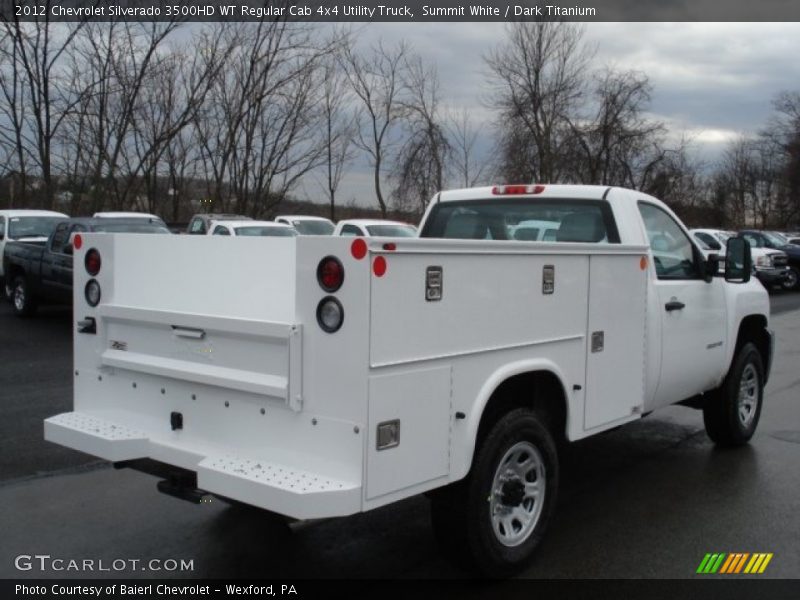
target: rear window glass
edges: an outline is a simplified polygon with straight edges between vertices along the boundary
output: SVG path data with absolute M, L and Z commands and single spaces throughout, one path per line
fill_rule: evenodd
M 297 232 L 302 235 L 331 235 L 334 229 L 334 225 L 330 221 L 314 220 L 295 220 L 292 224 Z
M 416 230 L 412 226 L 394 225 L 369 225 L 366 228 L 371 236 L 382 237 L 416 237 Z
M 246 227 L 239 227 L 235 228 L 236 234 L 240 236 L 260 236 L 283 237 L 293 237 L 297 235 L 296 231 L 290 228 L 284 227 L 270 227 L 248 226 Z
M 420 237 L 435 238 L 506 240 L 551 242 L 614 243 L 619 243 L 619 237 L 610 207 L 606 202 L 593 200 L 564 200 L 552 201 L 527 198 L 510 201 L 495 199 L 440 203 L 433 208 Z
M 9 222 L 9 230 L 8 234 L 11 239 L 17 239 L 29 237 L 49 237 L 59 222 L 64 220 L 64 217 L 54 216 L 29 216 L 27 217 L 12 217 Z
M 155 223 L 143 222 L 120 222 L 113 220 L 109 220 L 109 222 L 95 225 L 93 229 L 97 232 L 124 233 L 153 233 L 166 234 L 171 232 L 165 227 Z

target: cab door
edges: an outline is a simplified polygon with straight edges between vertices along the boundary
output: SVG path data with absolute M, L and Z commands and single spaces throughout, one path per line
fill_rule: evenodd
M 704 268 L 702 254 L 695 248 L 688 235 L 669 212 L 656 205 L 642 201 L 638 205 L 644 223 L 653 258 L 655 275 L 652 288 L 656 297 L 654 304 L 659 315 L 653 317 L 660 323 L 661 337 L 661 366 L 653 406 L 660 406 L 674 403 L 715 387 L 724 367 L 726 339 L 726 305 L 724 299 L 723 279 L 716 277 L 709 283 L 704 280 Z

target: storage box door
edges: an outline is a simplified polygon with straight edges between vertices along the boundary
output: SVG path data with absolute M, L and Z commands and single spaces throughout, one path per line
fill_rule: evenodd
M 589 306 L 587 340 L 587 370 L 584 421 L 584 429 L 588 430 L 615 422 L 629 419 L 639 413 L 643 402 L 645 355 L 646 270 L 641 268 L 641 255 L 617 255 L 613 256 L 592 256 L 590 260 Z

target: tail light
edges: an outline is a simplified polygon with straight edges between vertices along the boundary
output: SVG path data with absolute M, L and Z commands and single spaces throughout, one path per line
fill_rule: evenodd
M 327 256 L 320 261 L 317 271 L 317 278 L 320 285 L 326 292 L 332 293 L 336 291 L 342 286 L 344 278 L 344 269 L 341 262 L 336 258 L 332 256 Z
M 545 186 L 540 184 L 532 184 L 528 185 L 508 185 L 494 186 L 492 189 L 492 195 L 519 195 L 540 194 L 545 190 Z
M 87 282 L 85 289 L 85 297 L 88 304 L 93 307 L 97 306 L 99 304 L 101 297 L 101 289 L 99 284 L 96 279 L 92 279 Z
M 323 330 L 329 333 L 333 333 L 339 330 L 343 323 L 344 317 L 344 312 L 341 304 L 334 296 L 327 296 L 321 300 L 317 308 L 316 314 L 318 323 Z
M 85 259 L 85 267 L 90 276 L 96 276 L 99 272 L 101 268 L 102 263 L 100 253 L 95 249 L 93 248 L 86 252 Z

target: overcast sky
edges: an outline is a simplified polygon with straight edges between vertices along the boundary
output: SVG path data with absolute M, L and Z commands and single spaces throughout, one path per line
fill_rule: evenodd
M 771 99 L 781 90 L 800 90 L 800 23 L 585 23 L 585 40 L 596 47 L 595 63 L 597 67 L 610 66 L 623 70 L 633 69 L 645 72 L 654 86 L 650 115 L 667 123 L 676 136 L 686 133 L 693 137 L 699 155 L 713 160 L 727 141 L 739 134 L 752 134 L 763 126 L 771 110 Z M 484 120 L 488 135 L 491 114 L 484 105 L 486 72 L 482 57 L 489 49 L 504 40 L 504 25 L 491 23 L 417 23 L 378 23 L 363 27 L 358 36 L 359 44 L 366 46 L 380 39 L 389 44 L 405 39 L 414 51 L 438 67 L 444 105 L 468 108 L 478 120 Z M 343 204 L 354 197 L 362 203 L 374 204 L 370 175 L 363 165 L 354 165 L 343 182 L 338 196 Z M 303 191 L 313 200 L 321 193 L 309 182 Z

